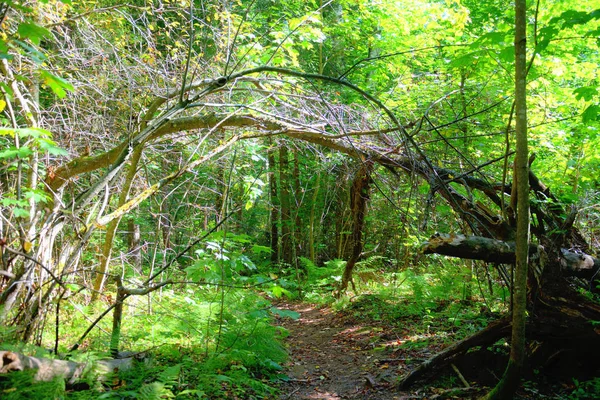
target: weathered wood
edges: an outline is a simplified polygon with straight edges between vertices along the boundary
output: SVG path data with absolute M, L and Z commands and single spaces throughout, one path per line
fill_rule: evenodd
M 511 241 L 504 241 L 477 236 L 467 236 L 460 234 L 442 234 L 438 233 L 422 244 L 421 250 L 425 254 L 437 254 L 468 259 L 474 259 L 501 264 L 515 264 L 515 243 Z M 559 262 L 563 276 L 574 276 L 590 280 L 599 278 L 600 260 L 584 253 L 561 249 L 559 260 L 552 260 Z M 537 257 L 544 249 L 541 245 L 529 244 L 529 251 L 530 257 Z
M 478 236 L 467 236 L 460 234 L 442 234 L 438 233 L 432 237 L 422 245 L 421 249 L 424 254 L 430 254 L 435 253 L 449 256 L 469 259 L 473 259 L 502 264 L 514 264 L 515 260 L 515 242 L 509 242 Z M 539 252 L 539 246 L 531 244 L 529 251 L 531 257 Z
M 62 377 L 67 380 L 72 384 L 81 380 L 91 374 L 101 381 L 105 379 L 111 374 L 118 371 L 122 371 L 131 368 L 134 358 L 113 359 L 107 360 L 100 360 L 88 363 L 27 356 L 22 354 L 10 351 L 0 351 L 0 375 L 9 373 L 15 371 L 36 370 L 33 380 L 40 381 L 50 381 L 56 378 Z

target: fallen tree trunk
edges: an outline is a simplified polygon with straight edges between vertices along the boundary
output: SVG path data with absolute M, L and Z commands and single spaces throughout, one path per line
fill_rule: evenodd
M 473 236 L 442 234 L 436 234 L 423 244 L 421 249 L 424 254 L 431 254 L 435 253 L 443 255 L 468 259 L 474 259 L 501 264 L 515 264 L 515 242 L 498 240 L 479 236 Z M 599 278 L 600 260 L 581 252 L 575 252 L 565 249 L 561 249 L 560 260 L 552 260 L 559 262 L 563 276 L 574 276 L 590 280 Z M 537 257 L 540 252 L 544 251 L 543 245 L 529 244 L 529 257 Z
M 10 351 L 0 351 L 0 375 L 18 371 L 35 370 L 34 381 L 50 381 L 56 378 L 62 377 L 71 384 L 75 383 L 91 375 L 96 379 L 101 381 L 107 379 L 108 376 L 116 372 L 126 370 L 132 367 L 134 358 L 132 357 L 120 359 L 101 360 L 90 362 L 78 362 L 27 356 L 22 354 Z
M 587 363 L 583 371 L 594 374 L 597 369 L 600 356 L 600 331 L 595 328 L 594 321 L 600 321 L 600 304 L 579 293 L 564 277 L 581 277 L 596 282 L 600 264 L 599 260 L 589 255 L 565 249 L 551 251 L 548 256 L 543 246 L 531 244 L 529 250 L 534 260 L 544 259 L 542 263 L 543 269 L 535 272 L 553 278 L 545 280 L 544 285 L 539 286 L 530 281 L 531 291 L 535 293 L 529 296 L 529 317 L 527 323 L 527 338 L 532 344 L 528 349 L 529 368 L 561 370 L 565 377 L 572 378 L 575 373 L 573 369 Z M 433 253 L 456 257 L 481 260 L 495 263 L 514 264 L 514 242 L 510 242 L 475 236 L 436 234 L 422 245 L 422 251 L 427 254 Z M 491 345 L 499 339 L 510 336 L 510 325 L 508 317 L 504 317 L 483 330 L 445 349 L 406 375 L 399 384 L 400 388 L 405 389 L 419 379 L 428 378 L 464 354 L 472 347 Z
M 420 365 L 405 376 L 398 384 L 399 389 L 405 389 L 409 387 L 418 380 L 432 377 L 436 372 L 449 365 L 470 349 L 476 346 L 483 346 L 490 345 L 502 338 L 509 336 L 511 324 L 509 318 L 503 318 L 492 323 L 486 328 L 467 338 L 448 347 Z

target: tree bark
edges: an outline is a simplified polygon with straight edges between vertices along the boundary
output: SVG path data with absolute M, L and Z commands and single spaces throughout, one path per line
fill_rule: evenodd
M 316 261 L 315 240 L 315 222 L 316 206 L 319 193 L 320 189 L 321 173 L 317 173 L 316 182 L 313 188 L 313 193 L 310 206 L 311 208 L 309 220 L 309 236 L 308 240 L 309 252 L 309 257 L 313 265 Z
M 280 222 L 279 217 L 280 211 L 278 189 L 276 172 L 277 168 L 274 148 L 270 147 L 268 151 L 268 174 L 269 180 L 270 206 L 270 238 L 271 258 L 271 262 L 275 264 L 279 263 L 280 259 L 279 244 L 279 228 Z
M 343 273 L 338 295 L 346 291 L 350 282 L 355 292 L 356 290 L 352 276 L 354 267 L 359 260 L 362 253 L 363 245 L 363 234 L 364 224 L 370 192 L 371 174 L 373 167 L 373 162 L 366 160 L 361 166 L 354 179 L 350 194 L 350 204 L 353 220 L 351 242 L 351 256 L 347 262 Z
M 510 356 L 507 367 L 501 380 L 497 385 L 485 398 L 491 400 L 497 400 L 511 398 L 519 385 L 520 379 L 520 374 L 525 358 L 525 347 L 526 339 L 525 335 L 527 304 L 527 282 L 529 255 L 529 172 L 527 125 L 526 80 L 527 71 L 526 64 L 526 41 L 527 35 L 526 6 L 526 0 L 515 0 L 515 98 L 516 126 L 515 130 L 516 140 L 515 173 L 513 181 L 513 190 L 516 186 L 517 207 L 516 254 L 516 265 L 512 287 L 512 328 Z
M 293 265 L 293 239 L 292 235 L 294 222 L 291 216 L 291 204 L 289 184 L 289 162 L 288 158 L 289 154 L 287 147 L 285 143 L 280 143 L 279 160 L 279 184 L 280 196 L 281 218 L 281 257 L 283 262 L 289 265 Z
M 108 224 L 102 249 L 102 253 L 99 258 L 99 264 L 95 271 L 95 277 L 92 289 L 91 302 L 95 302 L 102 293 L 104 288 L 109 267 L 114 239 L 121 220 L 120 217 L 113 220 Z M 137 173 L 137 167 L 142 154 L 143 149 L 140 147 L 134 151 L 124 184 L 119 196 L 118 203 L 118 207 L 123 206 L 127 201 L 131 187 Z

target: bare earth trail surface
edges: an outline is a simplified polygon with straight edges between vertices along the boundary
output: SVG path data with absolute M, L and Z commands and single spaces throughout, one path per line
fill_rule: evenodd
M 408 367 L 404 364 L 406 360 L 397 350 L 403 339 L 395 333 L 386 333 L 384 328 L 363 326 L 345 317 L 338 316 L 329 308 L 321 308 L 308 304 L 279 304 L 278 308 L 294 311 L 301 315 L 296 321 L 288 318 L 280 320 L 280 324 L 290 331 L 286 341 L 290 356 L 284 372 L 290 379 L 280 386 L 282 394 L 279 399 L 408 399 L 423 398 L 417 393 L 400 392 L 393 387 L 397 377 L 403 374 Z

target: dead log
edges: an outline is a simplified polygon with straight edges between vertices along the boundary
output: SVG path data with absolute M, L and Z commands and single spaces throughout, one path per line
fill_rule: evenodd
M 515 242 L 498 240 L 479 236 L 467 236 L 460 234 L 443 234 L 437 233 L 422 245 L 421 249 L 424 254 L 437 254 L 468 259 L 473 259 L 500 264 L 515 264 Z M 559 263 L 563 276 L 574 276 L 590 280 L 599 278 L 600 260 L 581 252 L 576 252 L 561 248 L 559 260 L 551 260 Z M 537 257 L 544 249 L 542 245 L 529 244 L 529 257 Z
M 71 384 L 78 382 L 91 375 L 101 381 L 107 379 L 109 375 L 115 372 L 127 370 L 132 367 L 134 358 L 132 357 L 120 359 L 99 360 L 92 362 L 78 362 L 27 356 L 22 354 L 10 351 L 0 351 L 0 375 L 18 371 L 35 370 L 34 381 L 50 381 L 56 378 L 62 377 Z
M 527 325 L 527 338 L 536 346 L 530 346 L 528 353 L 529 364 L 541 368 L 558 365 L 572 373 L 570 367 L 565 364 L 561 356 L 567 356 L 580 363 L 586 359 L 590 361 L 589 371 L 594 371 L 598 366 L 597 360 L 600 354 L 591 353 L 592 349 L 600 349 L 600 332 L 592 322 L 600 320 L 600 305 L 579 293 L 564 277 L 575 276 L 597 282 L 600 268 L 600 260 L 584 253 L 565 249 L 551 249 L 547 255 L 544 246 L 531 244 L 529 251 L 534 261 L 545 257 L 543 274 L 553 278 L 545 280 L 545 286 L 531 285 L 535 294 L 531 295 L 528 307 L 530 315 Z M 511 242 L 475 236 L 436 234 L 421 246 L 424 254 L 438 254 L 469 259 L 475 259 L 501 264 L 515 264 L 515 243 Z M 510 336 L 509 321 L 507 316 L 487 328 L 447 348 L 412 371 L 399 384 L 401 388 L 406 388 L 417 380 L 430 377 L 475 346 L 492 345 L 497 339 Z
M 442 369 L 452 363 L 470 349 L 477 346 L 486 346 L 491 345 L 500 339 L 509 336 L 511 331 L 510 319 L 506 317 L 488 324 L 488 327 L 467 338 L 448 347 L 420 365 L 405 376 L 398 384 L 399 389 L 405 389 L 409 387 L 418 380 L 430 378 Z

